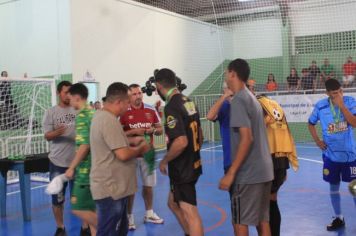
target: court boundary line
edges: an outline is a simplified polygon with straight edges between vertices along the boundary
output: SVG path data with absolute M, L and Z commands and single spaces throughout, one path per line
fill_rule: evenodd
M 306 157 L 298 157 L 299 160 L 307 161 L 320 164 L 323 164 L 323 162 L 318 160 L 310 159 Z M 201 151 L 222 151 L 220 150 L 214 150 L 215 148 L 222 147 L 222 145 L 218 145 L 214 146 L 201 149 Z M 31 188 L 31 191 L 37 189 L 43 188 L 47 186 L 49 184 L 44 184 L 46 185 L 42 185 L 34 187 Z M 17 190 L 17 191 L 10 192 L 6 194 L 8 196 L 16 194 L 21 192 L 19 191 L 21 190 Z M 162 160 L 162 158 L 160 158 L 155 161 L 158 162 Z M 316 148 L 314 147 L 308 147 L 311 148 Z
M 214 146 L 201 149 L 201 151 L 203 151 L 216 148 L 218 147 L 222 147 L 222 145 L 216 145 L 218 146 Z M 43 188 L 47 186 L 49 184 L 47 184 L 43 185 L 34 187 L 31 188 L 31 191 L 37 189 Z M 21 192 L 19 191 L 21 190 L 17 190 L 17 191 L 10 192 L 6 194 L 8 196 L 13 195 Z M 159 159 L 157 159 L 156 162 L 160 161 L 163 159 L 161 158 Z M 166 149 L 160 149 L 162 150 L 158 150 L 158 151 L 162 151 Z

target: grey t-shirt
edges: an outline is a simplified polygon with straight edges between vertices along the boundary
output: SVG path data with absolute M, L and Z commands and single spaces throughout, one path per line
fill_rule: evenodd
M 269 149 L 264 120 L 263 111 L 259 103 L 253 94 L 246 88 L 236 93 L 231 102 L 230 122 L 231 132 L 230 138 L 231 144 L 232 162 L 236 157 L 237 150 L 240 142 L 240 137 L 239 128 L 243 127 L 252 129 L 253 142 L 247 155 L 246 158 L 241 167 L 238 171 L 235 178 L 235 183 L 240 184 L 252 184 L 265 182 L 273 180 L 273 164 Z
M 73 159 L 75 154 L 75 119 L 76 111 L 72 107 L 68 107 L 64 108 L 57 105 L 46 111 L 43 120 L 43 127 L 44 133 L 46 133 L 54 130 L 60 126 L 64 124 L 67 128 L 64 134 L 56 138 L 50 142 L 50 149 L 49 158 L 52 163 L 57 166 L 64 167 L 68 167 Z
M 90 143 L 92 159 L 90 177 L 90 183 L 92 195 L 95 200 L 98 200 L 110 197 L 117 200 L 135 193 L 137 189 L 136 170 L 136 160 L 132 159 L 128 161 L 122 161 L 117 158 L 114 152 L 116 149 L 128 147 L 129 144 L 120 122 L 112 113 L 104 110 L 100 110 L 95 113 L 91 123 L 90 136 Z

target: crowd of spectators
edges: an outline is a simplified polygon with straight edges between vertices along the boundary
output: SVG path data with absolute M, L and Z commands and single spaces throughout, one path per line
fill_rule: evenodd
M 352 86 L 355 79 L 356 71 L 356 62 L 353 62 L 352 58 L 350 55 L 345 62 L 342 67 L 342 76 L 337 76 L 334 65 L 330 64 L 329 59 L 325 57 L 323 64 L 319 67 L 314 59 L 309 67 L 302 68 L 299 76 L 297 68 L 291 68 L 289 76 L 286 79 L 284 86 L 279 86 L 277 82 L 273 73 L 269 73 L 267 77 L 267 81 L 264 86 L 264 90 L 268 92 L 272 92 L 278 90 L 286 90 L 291 93 L 295 93 L 299 90 L 307 90 L 307 93 L 314 93 L 316 89 L 324 88 L 325 81 L 332 79 L 337 79 L 341 80 L 344 88 L 347 88 Z M 251 80 L 255 81 L 251 77 L 250 81 Z M 255 83 L 253 86 L 255 87 Z

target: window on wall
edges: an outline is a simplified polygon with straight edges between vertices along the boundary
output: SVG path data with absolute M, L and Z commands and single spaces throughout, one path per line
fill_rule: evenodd
M 344 32 L 339 32 L 319 35 L 303 36 L 295 37 L 295 46 L 296 54 L 302 54 L 319 53 L 331 51 L 352 50 L 356 50 L 356 31 L 346 31 Z

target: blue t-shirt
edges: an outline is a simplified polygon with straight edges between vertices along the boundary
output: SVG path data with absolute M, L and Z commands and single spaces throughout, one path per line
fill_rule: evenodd
M 346 120 L 343 114 L 338 107 L 334 106 L 336 117 L 340 112 L 340 119 L 337 124 L 330 106 L 329 97 L 321 100 L 316 104 L 312 113 L 309 118 L 309 124 L 316 125 L 320 121 L 321 126 L 322 130 L 323 140 L 327 146 L 326 150 L 323 151 L 323 155 L 328 158 L 332 161 L 337 162 L 351 162 L 356 160 L 356 148 L 354 136 L 352 127 Z M 350 112 L 354 115 L 356 115 L 356 102 L 354 98 L 349 96 L 344 96 L 343 99 L 345 105 Z
M 222 139 L 223 152 L 224 162 L 224 168 L 228 168 L 231 164 L 231 160 L 230 153 L 231 152 L 230 147 L 230 102 L 226 100 L 225 100 L 219 110 L 216 120 L 219 121 L 220 129 L 220 135 Z

